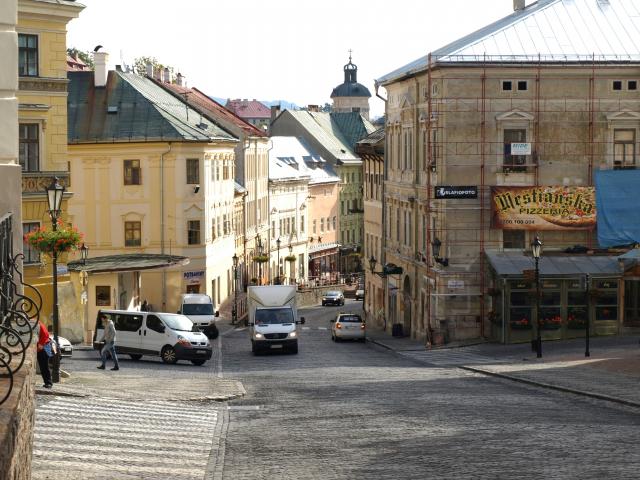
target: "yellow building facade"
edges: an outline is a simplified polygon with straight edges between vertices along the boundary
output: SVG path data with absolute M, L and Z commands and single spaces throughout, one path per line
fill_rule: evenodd
M 68 200 L 70 195 L 67 150 L 67 109 L 66 34 L 67 24 L 73 19 L 78 17 L 84 6 L 76 2 L 60 0 L 55 3 L 37 0 L 19 0 L 18 5 L 18 24 L 16 29 L 18 34 L 19 112 L 19 162 L 22 168 L 22 224 L 24 233 L 43 226 L 51 227 L 45 190 L 55 177 L 59 177 L 61 184 L 65 185 L 69 193 L 65 195 L 62 206 L 63 221 L 67 222 Z M 25 282 L 35 286 L 43 297 L 43 308 L 40 317 L 46 324 L 51 325 L 52 273 L 50 259 L 24 246 L 24 266 Z M 59 287 L 61 306 L 73 300 L 73 294 L 65 268 L 60 268 Z

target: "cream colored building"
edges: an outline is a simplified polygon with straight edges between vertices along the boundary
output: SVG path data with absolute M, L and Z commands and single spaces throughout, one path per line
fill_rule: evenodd
M 606 297 L 622 299 L 622 283 L 607 277 L 607 272 L 564 250 L 578 244 L 589 252 L 598 246 L 594 232 L 567 226 L 550 229 L 550 225 L 529 219 L 509 228 L 492 223 L 495 187 L 551 187 L 567 190 L 594 185 L 594 174 L 605 169 L 638 169 L 640 126 L 640 56 L 624 47 L 638 42 L 623 25 L 630 22 L 638 30 L 638 5 L 626 0 L 608 1 L 605 8 L 590 0 L 553 0 L 524 6 L 524 2 L 515 2 L 516 12 L 478 32 L 471 34 L 377 80 L 377 86 L 386 89 L 386 168 L 384 185 L 382 265 L 399 266 L 402 272 L 385 276 L 385 303 L 387 323 L 401 325 L 405 334 L 431 342 L 487 337 L 505 341 L 529 341 L 535 331 L 530 279 L 509 279 L 502 261 L 523 262 L 533 271 L 530 245 L 537 234 L 544 244 L 542 276 L 557 274 L 546 286 L 539 315 L 561 318 L 561 328 L 543 331 L 543 338 L 569 338 L 580 333 L 571 330 L 571 317 L 577 308 L 587 312 L 596 334 L 613 333 L 622 327 L 622 314 L 610 319 L 602 312 L 623 311 L 623 304 L 600 307 L 572 290 L 585 273 L 591 273 L 591 280 L 612 295 Z M 579 270 L 561 269 L 562 262 L 580 265 Z M 522 28 L 527 30 L 528 41 L 521 41 Z M 617 48 L 603 41 L 615 37 Z M 588 25 L 598 25 L 596 36 Z
M 42 226 L 51 228 L 45 189 L 57 176 L 67 189 L 62 204 L 62 221 L 69 222 L 74 221 L 68 214 L 68 199 L 74 194 L 69 179 L 67 149 L 67 92 L 66 33 L 68 22 L 78 17 L 84 6 L 78 2 L 63 0 L 56 2 L 37 0 L 18 0 L 18 56 L 17 61 L 19 76 L 19 162 L 22 168 L 22 231 L 26 233 Z M 41 317 L 47 325 L 51 325 L 52 299 L 52 266 L 49 258 L 24 245 L 24 267 L 25 281 L 37 288 L 43 299 Z M 59 256 L 60 265 L 58 283 L 59 303 L 65 315 L 61 315 L 60 334 L 65 335 L 66 323 L 79 318 L 75 308 L 76 300 L 64 264 L 73 254 Z
M 157 311 L 177 311 L 181 293 L 209 293 L 217 307 L 231 295 L 233 290 L 232 257 L 236 249 L 233 221 L 236 210 L 234 180 L 236 138 L 164 90 L 150 79 L 133 74 L 106 70 L 106 54 L 99 52 L 95 56 L 96 72 L 70 72 L 69 114 L 71 119 L 69 131 L 69 152 L 74 191 L 69 210 L 80 230 L 84 232 L 91 258 L 119 254 L 158 254 L 188 257 L 189 264 L 140 273 L 138 282 L 123 286 L 123 277 L 118 275 L 89 275 L 89 320 L 100 307 L 136 309 L 145 298 Z
M 18 84 L 18 56 L 16 27 L 17 19 L 17 1 L 12 0 L 6 3 L 0 11 L 0 59 L 2 75 L 0 75 L 0 188 L 4 194 L 0 196 L 0 215 L 12 214 L 12 226 L 14 255 L 22 252 L 21 203 L 21 169 L 18 159 L 18 100 L 17 96 Z
M 382 190 L 384 174 L 384 155 L 385 133 L 383 127 L 357 143 L 356 152 L 362 158 L 364 178 L 363 186 L 364 208 L 364 235 L 363 264 L 365 271 L 365 290 L 364 309 L 367 320 L 375 322 L 379 327 L 384 327 L 384 283 L 380 274 L 382 254 Z

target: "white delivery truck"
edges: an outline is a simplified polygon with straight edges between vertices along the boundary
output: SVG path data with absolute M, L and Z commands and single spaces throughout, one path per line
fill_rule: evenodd
M 214 339 L 218 337 L 218 330 L 215 324 L 215 320 L 218 315 L 214 308 L 211 297 L 205 294 L 183 294 L 180 310 L 176 313 L 187 316 L 193 323 L 198 328 L 210 339 Z
M 257 354 L 263 351 L 278 349 L 292 353 L 298 353 L 298 333 L 297 325 L 306 323 L 303 316 L 298 321 L 296 301 L 296 285 L 272 285 L 270 286 L 248 286 L 248 322 L 250 333 L 253 353 Z

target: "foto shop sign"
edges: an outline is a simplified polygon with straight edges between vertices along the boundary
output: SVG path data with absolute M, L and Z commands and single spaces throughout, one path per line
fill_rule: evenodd
M 435 189 L 435 199 L 474 199 L 478 197 L 478 186 L 436 186 Z
M 511 149 L 510 151 L 511 155 L 531 155 L 531 143 L 511 143 Z

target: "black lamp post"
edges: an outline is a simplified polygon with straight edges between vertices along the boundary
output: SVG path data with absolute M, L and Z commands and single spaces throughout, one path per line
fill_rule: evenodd
M 280 251 L 281 241 L 279 237 L 276 241 L 277 251 L 277 273 L 276 284 L 280 284 L 281 283 L 280 278 Z
M 291 261 L 289 262 L 290 266 L 289 270 L 290 270 L 289 274 L 290 274 L 289 280 L 289 284 L 291 284 L 293 279 L 293 274 L 294 262 L 296 261 Z M 289 256 L 291 257 L 292 255 L 293 247 L 291 243 L 290 242 L 288 246 Z
M 57 282 L 57 252 L 54 247 L 52 254 L 52 268 L 53 290 L 53 331 L 56 348 L 56 352 L 53 358 L 53 362 L 52 381 L 56 383 L 60 382 L 60 353 L 58 336 L 59 334 L 59 312 Z M 53 231 L 57 231 L 57 223 L 61 213 L 61 204 L 65 188 L 59 184 L 57 176 L 54 178 L 50 186 L 46 188 L 48 207 L 48 211 L 51 218 Z
M 535 260 L 535 270 L 536 292 L 536 307 L 537 329 L 536 350 L 538 359 L 542 357 L 541 321 L 540 316 L 540 290 L 539 267 L 539 263 L 542 247 L 542 243 L 537 235 L 531 244 L 532 254 Z
M 432 254 L 435 261 L 440 264 L 446 267 L 449 262 L 448 258 L 444 258 L 440 257 L 440 252 L 442 243 L 436 236 L 431 243 L 432 249 Z
M 234 301 L 232 311 L 232 324 L 236 325 L 237 321 L 237 292 L 238 288 L 237 282 L 238 260 L 238 256 L 234 253 L 232 259 L 233 263 L 232 266 L 233 270 L 234 286 L 233 284 L 234 292 Z
M 372 280 L 375 272 L 375 268 L 377 263 L 377 261 L 374 255 L 371 255 L 369 262 L 370 272 L 372 276 Z M 366 286 L 365 284 L 363 299 L 363 307 L 366 315 L 367 311 L 366 309 L 367 293 Z
M 88 252 L 89 248 L 87 247 L 85 243 L 84 242 L 80 248 L 81 253 L 81 257 L 83 264 L 83 266 L 86 265 L 86 260 L 88 257 Z

